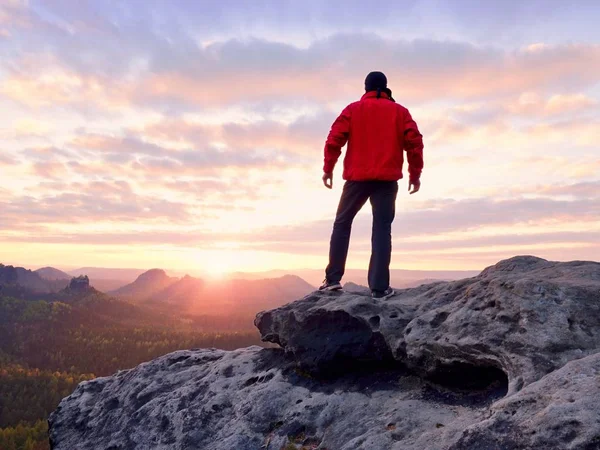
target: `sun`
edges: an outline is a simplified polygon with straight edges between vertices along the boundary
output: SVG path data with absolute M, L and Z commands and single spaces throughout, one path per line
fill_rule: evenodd
M 208 277 L 215 280 L 221 280 L 227 277 L 231 271 L 230 265 L 225 260 L 221 259 L 222 260 L 214 260 L 209 263 L 206 267 L 205 265 L 205 271 Z

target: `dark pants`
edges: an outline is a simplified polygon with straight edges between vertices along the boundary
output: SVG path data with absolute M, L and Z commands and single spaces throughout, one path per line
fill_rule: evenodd
M 398 183 L 394 181 L 347 181 L 344 186 L 336 215 L 330 242 L 329 264 L 326 270 L 326 279 L 331 282 L 340 282 L 344 274 L 353 219 L 369 198 L 372 208 L 373 217 L 372 234 L 372 249 L 368 274 L 368 283 L 371 290 L 383 291 L 388 288 L 390 279 L 389 268 L 391 257 L 391 226 L 395 216 L 395 202 L 398 190 Z

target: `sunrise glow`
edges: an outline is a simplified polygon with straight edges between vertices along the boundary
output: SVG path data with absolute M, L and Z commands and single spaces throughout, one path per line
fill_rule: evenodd
M 271 2 L 267 9 L 250 2 L 125 2 L 118 8 L 110 2 L 54 2 L 11 0 L 0 5 L 0 262 L 29 266 L 167 268 L 219 278 L 234 272 L 325 267 L 331 226 L 343 182 L 340 163 L 334 172 L 334 190 L 325 190 L 320 182 L 324 142 L 331 123 L 345 105 L 361 97 L 365 75 L 372 70 L 384 70 L 397 101 L 409 107 L 425 138 L 425 160 L 421 193 L 409 197 L 402 179 L 395 224 L 392 268 L 427 269 L 475 269 L 519 253 L 559 260 L 597 259 L 600 251 L 600 36 L 596 26 L 583 26 L 599 14 L 599 6 L 591 1 L 570 9 L 562 2 L 483 2 L 391 2 L 382 2 L 383 14 L 365 14 L 363 2 Z M 370 212 L 366 206 L 354 225 L 348 267 L 366 268 L 370 250 Z

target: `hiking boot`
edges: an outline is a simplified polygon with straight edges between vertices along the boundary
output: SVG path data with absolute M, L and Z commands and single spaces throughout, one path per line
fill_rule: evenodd
M 342 288 L 341 284 L 338 282 L 331 282 L 326 279 L 322 282 L 324 283 L 319 287 L 319 291 L 334 291 L 341 290 Z
M 390 287 L 388 287 L 385 291 L 373 290 L 372 293 L 372 298 L 377 299 L 384 300 L 394 295 L 395 291 Z

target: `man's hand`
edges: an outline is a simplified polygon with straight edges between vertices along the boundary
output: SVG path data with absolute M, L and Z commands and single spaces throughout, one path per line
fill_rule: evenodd
M 418 192 L 420 188 L 421 184 L 419 180 L 415 180 L 417 181 L 409 181 L 409 183 L 408 190 L 411 195 Z M 411 189 L 412 187 L 412 191 Z
M 333 175 L 330 171 L 330 173 L 324 173 L 322 179 L 324 184 L 326 188 L 331 189 L 332 189 L 332 179 Z

